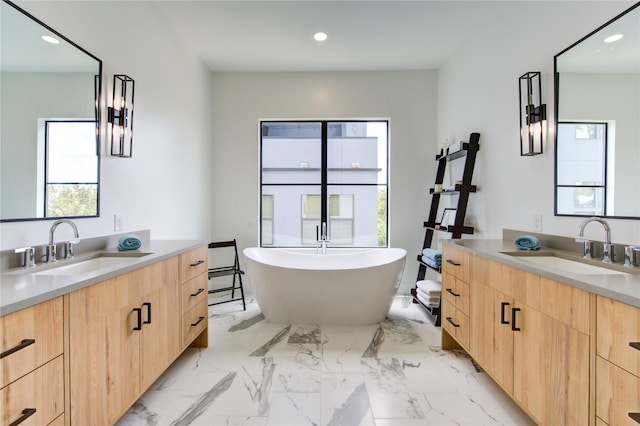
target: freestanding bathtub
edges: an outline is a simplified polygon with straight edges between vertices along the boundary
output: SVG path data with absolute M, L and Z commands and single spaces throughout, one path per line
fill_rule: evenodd
M 373 324 L 384 320 L 400 284 L 406 257 L 406 250 L 397 248 L 377 249 L 355 251 L 348 249 L 330 249 L 327 255 L 317 254 L 315 249 L 278 249 L 251 247 L 243 250 L 248 276 L 255 293 L 256 300 L 266 320 L 273 323 L 292 324 Z

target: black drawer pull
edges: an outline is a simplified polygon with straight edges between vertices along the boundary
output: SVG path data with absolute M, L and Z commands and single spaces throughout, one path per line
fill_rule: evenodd
M 132 329 L 135 331 L 143 330 L 142 329 L 142 309 L 140 308 L 133 308 L 133 312 L 136 312 L 137 314 L 137 326 Z
M 460 325 L 453 322 L 452 318 L 450 317 L 446 317 L 447 321 L 453 325 L 453 326 L 457 328 L 461 326 Z
M 456 297 L 458 297 L 461 295 L 459 294 L 458 294 L 454 292 L 453 292 L 451 288 L 447 288 L 446 291 Z
M 197 292 L 190 295 L 192 297 L 194 297 L 198 295 L 204 291 L 204 288 L 199 288 Z
M 629 346 L 630 346 L 638 350 L 640 350 L 640 342 L 629 342 Z
M 503 324 L 509 324 L 509 323 L 506 319 L 505 311 L 505 307 L 511 305 L 507 302 L 501 302 L 501 319 L 500 323 Z
M 20 344 L 0 354 L 0 359 L 3 358 L 28 346 L 35 343 L 37 341 L 34 339 L 23 339 Z
M 635 413 L 631 412 L 627 415 L 637 423 L 640 424 L 640 411 L 639 413 Z
M 200 260 L 195 263 L 190 264 L 191 267 L 195 267 L 200 265 L 206 262 L 204 260 Z
M 456 263 L 456 262 L 450 259 L 447 259 L 447 263 L 448 263 L 454 266 L 460 266 L 460 263 Z
M 199 316 L 198 320 L 194 323 L 190 325 L 193 327 L 195 327 L 196 326 L 206 318 L 203 316 Z
M 142 323 L 145 324 L 151 324 L 151 304 L 150 302 L 146 302 L 142 305 L 147 307 L 147 319 Z
M 521 331 L 521 329 L 520 328 L 516 326 L 516 313 L 522 310 L 519 308 L 513 308 L 512 311 L 512 322 L 511 327 L 512 331 Z
M 25 420 L 37 412 L 35 408 L 28 408 L 23 410 L 21 414 L 23 415 L 13 422 L 8 425 L 11 426 L 16 426 L 20 424 L 25 421 Z

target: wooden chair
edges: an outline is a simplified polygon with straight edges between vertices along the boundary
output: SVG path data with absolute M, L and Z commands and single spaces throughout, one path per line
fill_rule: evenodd
M 208 293 L 211 294 L 227 291 L 231 291 L 231 299 L 208 304 L 211 306 L 241 300 L 243 305 L 243 310 L 246 310 L 246 305 L 243 288 L 242 275 L 245 273 L 240 268 L 237 246 L 235 239 L 230 241 L 213 242 L 208 245 L 209 250 L 216 249 L 233 247 L 234 257 L 232 265 L 213 267 L 208 269 L 208 279 L 210 279 L 225 276 L 233 276 L 232 285 L 227 287 L 209 290 Z M 235 297 L 235 292 L 238 289 L 240 293 L 240 297 Z

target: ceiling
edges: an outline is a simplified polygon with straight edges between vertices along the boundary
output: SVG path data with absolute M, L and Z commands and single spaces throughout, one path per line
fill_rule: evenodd
M 155 0 L 154 3 L 175 31 L 212 71 L 327 71 L 435 69 L 440 67 L 471 31 L 477 29 L 479 17 L 494 14 L 501 2 L 467 1 L 325 1 L 213 1 L 175 1 Z M 316 42 L 312 36 L 317 30 L 328 33 L 328 39 L 322 43 Z

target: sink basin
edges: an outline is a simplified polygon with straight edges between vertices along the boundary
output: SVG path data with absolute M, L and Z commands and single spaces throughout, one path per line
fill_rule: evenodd
M 539 267 L 557 269 L 574 274 L 583 275 L 592 275 L 596 274 L 601 275 L 624 275 L 627 273 L 616 270 L 571 260 L 555 256 L 551 254 L 547 255 L 527 255 L 516 253 L 503 253 L 517 258 L 522 261 L 534 264 Z
M 125 254 L 117 253 L 103 253 L 96 257 L 86 260 L 68 264 L 57 266 L 37 272 L 32 273 L 31 275 L 80 275 L 97 271 L 108 268 L 125 266 L 135 262 L 141 257 L 151 253 L 134 252 Z

